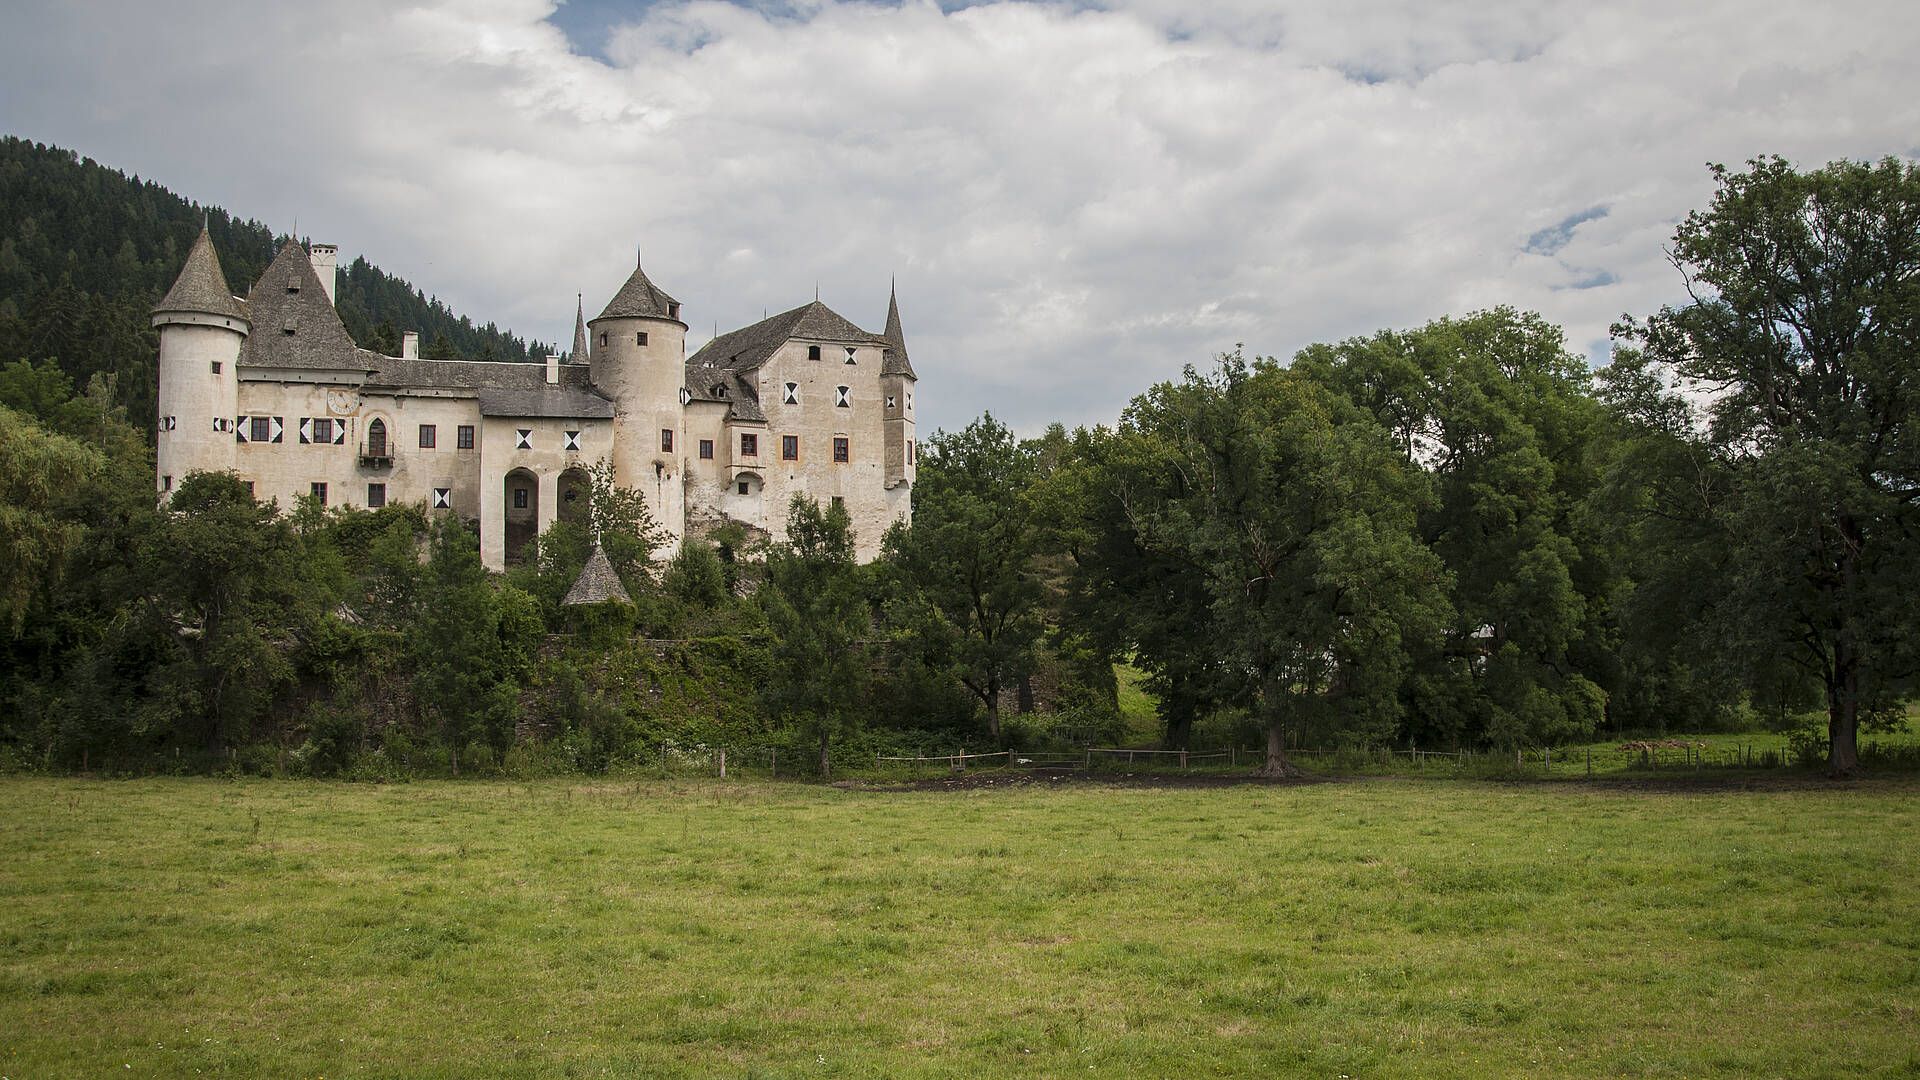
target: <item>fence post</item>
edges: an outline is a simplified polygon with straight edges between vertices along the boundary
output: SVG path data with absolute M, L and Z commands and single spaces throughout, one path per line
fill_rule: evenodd
M 771 750 L 771 778 L 777 779 L 777 747 Z
M 727 775 L 726 752 L 724 748 L 718 749 L 718 773 L 720 779 L 726 779 Z

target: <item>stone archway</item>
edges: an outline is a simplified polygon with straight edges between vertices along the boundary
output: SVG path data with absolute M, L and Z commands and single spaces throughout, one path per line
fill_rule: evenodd
M 588 471 L 584 468 L 576 466 L 568 468 L 560 474 L 557 485 L 558 497 L 556 516 L 559 521 L 580 524 L 583 528 L 588 526 L 590 519 L 591 480 Z
M 538 535 L 539 523 L 539 485 L 537 477 L 530 471 L 518 468 L 508 472 L 504 479 L 504 514 L 505 566 L 518 566 L 523 560 L 525 549 Z

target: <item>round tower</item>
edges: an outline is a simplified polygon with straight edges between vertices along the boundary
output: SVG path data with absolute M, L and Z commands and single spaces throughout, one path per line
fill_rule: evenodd
M 654 285 L 639 265 L 599 316 L 587 323 L 591 382 L 615 404 L 614 453 L 616 483 L 644 492 L 655 520 L 672 538 L 664 555 L 677 548 L 685 526 L 683 398 L 686 324 L 680 318 L 680 303 Z
M 159 331 L 158 376 L 158 419 L 156 439 L 156 487 L 164 496 L 189 472 L 233 470 L 237 463 L 235 427 L 238 415 L 238 359 L 251 325 L 244 304 L 232 296 L 220 268 L 207 231 L 203 228 L 189 253 L 181 274 L 160 304 L 151 313 L 152 325 Z

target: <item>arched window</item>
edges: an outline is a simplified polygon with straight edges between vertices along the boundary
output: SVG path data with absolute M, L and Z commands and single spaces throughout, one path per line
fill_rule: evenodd
M 367 430 L 367 455 L 373 457 L 387 457 L 387 433 L 385 424 L 381 419 L 375 418 L 370 423 Z

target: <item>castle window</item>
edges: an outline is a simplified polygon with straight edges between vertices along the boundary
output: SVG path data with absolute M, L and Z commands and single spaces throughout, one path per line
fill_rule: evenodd
M 328 485 L 324 482 L 311 482 L 310 487 L 310 495 L 321 506 L 327 505 L 328 491 Z
M 799 389 L 797 383 L 789 382 L 784 385 L 783 394 L 783 404 L 790 405 L 799 405 Z
M 604 349 L 608 344 L 608 333 L 603 331 L 600 335 L 600 344 Z
M 913 441 L 909 440 L 906 444 L 906 464 L 910 466 L 915 465 L 915 445 Z
M 757 456 L 757 434 L 743 433 L 740 437 L 740 451 L 742 456 Z
M 893 410 L 896 406 L 896 397 L 892 395 L 888 395 L 885 400 L 885 405 L 888 410 Z
M 845 510 L 844 497 L 836 495 L 831 497 L 830 507 L 833 509 Z
M 819 361 L 821 358 L 821 348 L 817 345 L 808 347 L 808 360 L 813 361 Z
M 253 498 L 255 493 L 253 481 L 243 481 L 244 487 L 249 498 Z
M 853 346 L 845 346 L 845 365 L 856 365 L 856 348 Z
M 432 492 L 432 509 L 451 509 L 451 488 L 434 488 Z
M 747 480 L 740 480 L 737 484 L 737 490 L 738 494 L 744 496 L 750 494 L 750 482 Z
M 162 479 L 163 482 L 162 491 L 171 491 L 173 485 L 171 475 L 164 475 Z M 744 481 L 741 488 L 744 495 Z
M 836 387 L 836 407 L 846 408 L 850 407 L 850 387 L 846 386 Z
M 380 508 L 386 506 L 386 487 L 384 483 L 368 483 L 366 503 L 368 508 Z
M 913 397 L 911 392 L 906 393 L 906 408 L 910 411 L 913 407 Z
M 834 437 L 833 442 L 833 460 L 837 463 L 848 463 L 850 455 L 849 437 Z
M 672 429 L 661 429 L 660 448 L 662 452 L 672 452 L 674 443 L 674 433 Z
M 636 346 L 646 346 L 648 343 L 648 336 L 646 332 L 636 332 Z
M 250 417 L 249 422 L 249 442 L 268 442 L 274 438 L 269 417 Z
M 437 444 L 437 429 L 435 424 L 421 424 L 418 429 L 418 444 L 420 448 L 435 448 Z
M 513 488 L 513 505 L 515 509 L 527 509 L 529 505 L 529 492 L 527 488 L 522 487 Z
M 563 431 L 563 451 L 577 451 L 581 450 L 580 441 L 580 432 L 576 430 Z
M 781 440 L 781 459 L 790 461 L 797 460 L 799 456 L 798 451 L 799 437 L 795 435 L 782 435 Z
M 312 435 L 314 443 L 325 444 L 331 444 L 334 440 L 333 423 L 331 419 L 323 418 L 317 418 L 312 421 Z
M 531 441 L 532 429 L 516 429 L 516 449 L 531 449 L 532 445 Z
M 701 439 L 698 443 L 698 456 L 702 459 L 712 459 L 714 455 L 714 447 L 713 440 L 709 439 Z
M 387 457 L 387 434 L 385 425 L 381 419 L 375 418 L 368 425 L 367 455 L 373 457 Z
M 674 320 L 679 320 L 679 315 L 680 307 L 677 302 L 673 302 L 668 305 L 668 318 Z
M 457 449 L 474 449 L 474 425 L 457 425 L 456 430 L 456 443 Z
M 222 363 L 219 361 L 211 361 L 211 374 L 218 375 L 222 373 Z

